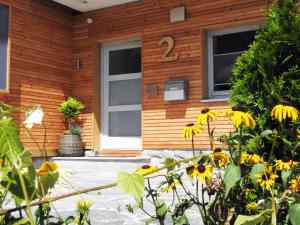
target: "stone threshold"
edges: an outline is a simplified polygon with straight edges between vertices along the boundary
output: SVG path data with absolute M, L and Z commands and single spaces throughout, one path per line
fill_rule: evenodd
M 147 156 L 126 157 L 106 157 L 96 156 L 92 156 L 90 157 L 53 157 L 52 160 L 55 161 L 73 161 L 98 162 L 117 162 L 124 163 L 122 162 L 131 163 L 150 163 L 151 159 L 151 157 Z

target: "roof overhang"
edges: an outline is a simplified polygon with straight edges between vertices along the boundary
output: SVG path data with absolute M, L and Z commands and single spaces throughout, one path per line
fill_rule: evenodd
M 92 11 L 104 8 L 120 5 L 138 1 L 140 0 L 52 0 L 54 1 L 61 4 L 78 11 L 81 12 L 85 12 Z

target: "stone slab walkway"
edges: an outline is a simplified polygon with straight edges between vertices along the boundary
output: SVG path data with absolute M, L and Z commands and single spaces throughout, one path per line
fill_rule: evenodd
M 132 172 L 139 166 L 146 164 L 150 160 L 146 158 L 128 159 L 130 160 L 99 159 L 79 158 L 75 159 L 53 158 L 58 163 L 59 167 L 68 172 L 72 173 L 69 178 L 69 182 L 78 189 L 93 187 L 113 183 L 115 182 L 116 176 L 119 171 L 123 171 Z M 94 203 L 91 210 L 90 216 L 92 225 L 141 225 L 145 224 L 144 220 L 148 218 L 141 210 L 136 209 L 133 214 L 129 213 L 126 208 L 127 203 L 128 204 L 136 205 L 133 199 L 128 195 L 121 192 L 116 188 L 112 188 L 97 192 L 81 195 L 82 198 L 92 200 Z M 81 197 L 77 196 L 64 199 L 53 203 L 54 206 L 60 216 L 65 217 L 74 213 L 75 205 L 76 200 Z M 201 219 L 195 209 L 189 209 L 188 214 L 191 225 L 202 225 Z M 53 194 L 53 196 L 63 194 L 74 190 L 76 189 L 68 187 L 67 190 L 65 184 L 61 187 L 58 187 Z M 166 194 L 162 197 L 171 203 L 172 193 Z M 153 209 L 147 202 L 144 207 L 151 212 Z M 171 218 L 167 218 L 166 224 L 172 224 Z M 154 225 L 158 223 L 150 223 Z

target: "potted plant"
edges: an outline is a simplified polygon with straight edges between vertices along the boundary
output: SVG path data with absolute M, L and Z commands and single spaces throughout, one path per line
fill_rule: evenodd
M 59 150 L 58 150 L 60 155 L 63 156 L 79 156 L 83 154 L 83 147 L 81 139 L 81 128 L 78 123 L 78 117 L 79 115 L 85 107 L 83 103 L 72 97 L 68 97 L 68 99 L 62 102 L 59 108 L 59 110 L 63 115 L 66 128 L 63 135 L 61 136 Z

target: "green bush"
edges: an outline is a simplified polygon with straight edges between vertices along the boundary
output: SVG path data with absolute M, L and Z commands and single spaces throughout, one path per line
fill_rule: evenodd
M 300 108 L 300 20 L 298 0 L 276 0 L 273 7 L 269 9 L 265 25 L 256 34 L 255 40 L 250 47 L 242 56 L 238 58 L 236 64 L 233 69 L 233 75 L 231 79 L 231 90 L 230 100 L 233 105 L 240 104 L 246 105 L 250 113 L 257 116 L 256 118 L 258 125 L 257 130 L 262 131 L 269 129 L 275 129 L 278 124 L 270 115 L 273 106 L 281 102 L 288 102 L 298 109 Z M 299 125 L 287 122 L 281 125 L 287 128 L 295 130 Z M 289 132 L 287 132 L 287 136 L 291 133 L 293 133 L 294 137 L 289 137 L 289 139 L 296 140 L 295 132 Z M 281 146 L 279 140 L 278 149 Z
M 65 134 L 79 134 L 81 133 L 81 129 L 79 128 L 80 130 L 73 124 L 75 120 L 76 119 L 77 119 L 79 115 L 85 107 L 83 103 L 72 97 L 68 97 L 68 99 L 62 102 L 59 109 L 60 112 L 63 113 L 64 118 L 67 124 L 66 125 L 67 129 L 65 132 Z

